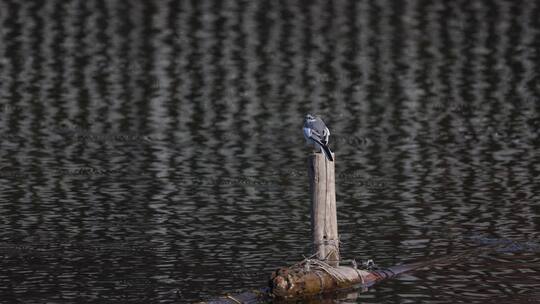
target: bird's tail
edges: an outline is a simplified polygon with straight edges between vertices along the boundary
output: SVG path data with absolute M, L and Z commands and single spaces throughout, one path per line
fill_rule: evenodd
M 321 142 L 320 140 L 313 138 L 316 143 L 318 144 L 328 160 L 333 161 L 333 158 L 332 153 L 328 146 Z
M 328 146 L 324 145 L 320 146 L 322 147 L 322 151 L 323 151 L 325 155 L 328 160 L 333 161 L 333 158 L 332 153 Z

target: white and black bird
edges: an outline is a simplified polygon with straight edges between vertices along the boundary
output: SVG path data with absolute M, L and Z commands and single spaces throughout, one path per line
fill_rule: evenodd
M 329 141 L 330 132 L 328 128 L 320 117 L 309 114 L 307 114 L 304 121 L 303 132 L 305 139 L 306 137 L 307 144 L 315 146 L 316 151 L 322 151 L 328 160 L 333 161 L 332 153 L 328 146 L 328 139 Z

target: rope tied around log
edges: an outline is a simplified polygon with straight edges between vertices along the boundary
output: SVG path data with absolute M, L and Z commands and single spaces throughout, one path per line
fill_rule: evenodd
M 318 245 L 327 245 L 335 247 L 337 251 L 338 250 L 339 252 L 339 245 L 343 243 L 338 239 L 340 238 L 335 238 L 337 239 L 326 239 L 320 242 L 316 242 L 313 244 Z
M 342 243 L 340 239 L 338 234 L 338 237 L 335 239 L 325 239 L 319 242 L 315 242 L 314 245 L 318 246 L 319 245 L 324 245 L 333 247 L 338 257 L 340 257 L 340 246 Z M 327 261 L 332 254 L 331 250 L 326 253 L 326 256 L 321 260 L 323 261 Z M 313 255 L 316 256 L 320 253 L 320 251 L 316 251 L 318 252 Z
M 355 267 L 335 266 L 324 260 L 320 260 L 316 257 L 319 253 L 317 253 L 289 267 L 281 268 L 274 272 L 270 281 L 271 292 L 275 297 L 288 299 L 319 294 L 333 290 L 344 288 L 349 288 L 358 284 L 369 284 L 371 279 L 370 273 L 362 269 L 358 269 Z
M 350 281 L 354 279 L 345 275 L 337 268 L 323 261 L 309 258 L 305 258 L 304 260 L 290 267 L 291 271 L 292 270 L 307 272 L 315 270 L 323 271 L 325 272 L 338 282 L 343 283 Z M 317 253 L 310 257 L 312 257 L 318 254 Z M 360 275 L 358 271 L 356 272 Z

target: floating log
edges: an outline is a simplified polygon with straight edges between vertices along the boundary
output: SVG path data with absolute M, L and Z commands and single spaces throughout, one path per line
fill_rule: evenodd
M 307 259 L 300 263 L 287 268 L 281 268 L 274 272 L 270 281 L 270 286 L 271 296 L 277 299 L 289 300 L 291 299 L 308 297 L 329 292 L 360 287 L 365 288 L 369 287 L 379 281 L 391 278 L 404 273 L 436 264 L 447 264 L 460 259 L 470 256 L 476 256 L 482 253 L 492 252 L 494 247 L 481 246 L 467 250 L 458 254 L 452 254 L 440 257 L 408 264 L 392 266 L 388 268 L 374 269 L 369 270 L 343 266 L 333 267 L 321 261 Z
M 335 267 L 328 265 L 329 269 L 317 268 L 319 269 L 299 268 L 283 268 L 276 271 L 271 281 L 272 294 L 277 298 L 284 299 L 290 299 L 306 297 L 340 289 L 352 288 L 355 285 L 365 285 L 376 281 L 377 276 L 370 272 L 349 267 L 339 266 Z
M 437 263 L 446 263 L 462 256 L 462 255 L 446 256 L 425 261 L 395 266 L 383 269 L 371 270 L 364 270 L 341 266 L 331 268 L 350 280 L 346 282 L 335 279 L 335 271 L 331 274 L 324 270 L 320 269 L 310 269 L 310 271 L 305 271 L 306 261 L 288 268 L 281 268 L 274 272 L 270 281 L 270 287 L 246 292 L 238 294 L 227 295 L 207 302 L 200 302 L 197 304 L 236 304 L 240 303 L 251 304 L 268 303 L 269 301 L 280 302 L 296 299 L 308 300 L 325 293 L 336 292 L 358 288 L 366 288 L 382 280 L 392 278 L 401 274 L 421 268 L 427 267 Z M 311 267 L 317 267 L 318 262 L 309 261 Z M 470 250 L 469 254 L 474 252 Z

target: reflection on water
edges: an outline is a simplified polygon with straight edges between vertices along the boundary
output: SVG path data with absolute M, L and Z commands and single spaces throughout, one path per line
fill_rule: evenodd
M 0 204 L 0 299 L 40 304 L 45 298 L 58 303 L 118 301 L 127 302 L 189 302 L 239 290 L 263 287 L 274 268 L 296 261 L 309 252 L 309 200 L 306 177 L 306 150 L 301 133 L 302 116 L 309 111 L 322 115 L 332 131 L 331 145 L 336 154 L 338 219 L 344 257 L 373 258 L 378 264 L 387 266 L 469 249 L 464 236 L 473 233 L 525 242 L 539 242 L 539 194 L 540 54 L 540 5 L 534 1 L 263 1 L 210 0 L 198 1 L 28 1 L 0 0 Z M 474 303 L 535 299 L 540 282 L 538 252 L 523 250 L 486 254 L 387 281 L 345 301 L 337 295 L 321 302 Z

